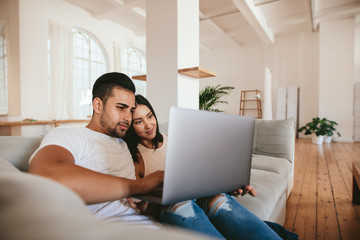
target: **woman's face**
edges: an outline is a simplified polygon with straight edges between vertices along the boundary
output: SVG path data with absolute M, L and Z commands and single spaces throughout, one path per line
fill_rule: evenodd
M 136 134 L 143 140 L 151 140 L 155 138 L 157 128 L 156 119 L 151 110 L 145 105 L 140 104 L 138 105 L 137 105 L 135 110 L 133 113 L 133 127 Z

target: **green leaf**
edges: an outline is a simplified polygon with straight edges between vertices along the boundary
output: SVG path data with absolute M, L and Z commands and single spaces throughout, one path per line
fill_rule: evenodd
M 202 90 L 200 91 L 199 96 L 199 109 L 204 110 L 219 112 L 223 111 L 215 108 L 214 108 L 216 105 L 221 104 L 228 104 L 228 102 L 226 101 L 220 100 L 223 96 L 227 95 L 235 88 L 231 86 L 221 86 L 220 84 L 216 86 L 207 86 Z

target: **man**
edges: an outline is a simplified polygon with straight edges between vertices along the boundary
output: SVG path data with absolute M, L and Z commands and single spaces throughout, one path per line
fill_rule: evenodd
M 132 112 L 135 107 L 135 86 L 129 77 L 124 74 L 114 72 L 105 74 L 98 78 L 93 87 L 93 115 L 88 125 L 84 128 L 56 128 L 49 132 L 44 138 L 39 148 L 33 155 L 30 160 L 29 172 L 48 177 L 65 185 L 78 193 L 86 203 L 91 211 L 99 218 L 114 218 L 130 221 L 144 220 L 137 216 L 138 211 L 130 207 L 126 197 L 133 195 L 151 192 L 163 183 L 163 172 L 159 171 L 141 180 L 136 180 L 133 162 L 126 144 L 122 140 L 132 121 Z

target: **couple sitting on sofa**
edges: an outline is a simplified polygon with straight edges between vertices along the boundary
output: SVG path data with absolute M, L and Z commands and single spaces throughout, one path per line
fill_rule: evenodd
M 51 131 L 45 136 L 39 148 L 30 159 L 29 171 L 51 178 L 60 182 L 71 188 L 83 198 L 94 215 L 100 218 L 111 218 L 125 221 L 150 222 L 150 218 L 139 214 L 139 209 L 125 197 L 149 192 L 160 186 L 163 180 L 163 171 L 155 171 L 157 167 L 161 168 L 161 161 L 156 168 L 149 171 L 145 154 L 139 161 L 138 155 L 134 154 L 136 147 L 129 142 L 136 163 L 136 173 L 144 177 L 136 180 L 134 165 L 126 143 L 122 140 L 132 121 L 132 116 L 134 109 L 133 133 L 138 133 L 140 141 L 139 148 L 143 146 L 153 148 L 153 141 L 158 150 L 166 148 L 166 137 L 160 134 L 154 112 L 150 105 L 147 106 L 139 102 L 135 110 L 135 88 L 132 82 L 126 75 L 119 73 L 108 73 L 100 77 L 95 83 L 93 89 L 93 116 L 87 128 L 72 129 L 58 128 Z M 229 195 L 220 195 L 211 198 L 189 201 L 162 208 L 159 212 L 159 221 L 178 225 L 220 238 L 228 238 L 279 239 L 278 235 L 266 224 L 244 208 Z M 150 131 L 141 122 L 152 118 L 156 123 Z M 296 237 L 296 235 L 288 232 L 280 226 L 269 224 L 283 231 L 290 237 Z M 157 137 L 142 138 L 141 131 L 145 134 L 155 132 Z M 141 105 L 143 109 L 150 108 L 146 115 L 141 114 Z M 248 188 L 243 193 L 249 192 L 254 194 L 255 192 Z M 189 215 L 190 211 L 194 211 L 194 216 Z M 156 154 L 160 151 L 150 151 Z M 183 217 L 185 212 L 187 216 Z

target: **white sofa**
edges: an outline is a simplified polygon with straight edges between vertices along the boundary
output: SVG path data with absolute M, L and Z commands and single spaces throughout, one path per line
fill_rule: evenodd
M 0 136 L 0 233 L 1 239 L 115 239 L 123 238 L 128 239 L 136 239 L 144 237 L 148 239 L 201 239 L 205 237 L 190 233 L 186 231 L 167 227 L 160 230 L 153 230 L 142 227 L 109 222 L 104 220 L 96 220 L 87 209 L 84 203 L 74 192 L 58 183 L 42 177 L 26 173 L 28 168 L 28 160 L 31 155 L 40 144 L 42 137 L 30 137 Z M 258 193 L 257 197 L 246 196 L 238 198 L 239 202 L 262 219 L 283 224 L 285 219 L 286 200 L 291 190 L 293 182 L 294 146 L 294 122 L 290 120 L 276 120 L 272 121 L 256 120 L 255 127 L 251 184 Z
M 5 240 L 97 240 L 140 239 L 208 239 L 210 238 L 181 229 L 177 229 L 170 227 L 160 227 L 157 229 L 151 229 L 147 227 L 95 219 L 91 213 L 87 208 L 83 200 L 75 193 L 59 183 L 43 177 L 24 172 L 28 169 L 27 162 L 31 154 L 39 145 L 42 137 L 0 137 L 0 239 Z

